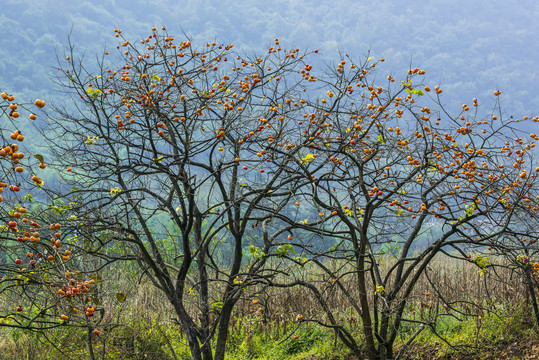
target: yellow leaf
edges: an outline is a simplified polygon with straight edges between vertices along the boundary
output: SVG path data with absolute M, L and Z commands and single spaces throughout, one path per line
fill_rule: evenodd
M 315 159 L 315 155 L 311 154 L 307 154 L 306 157 L 301 160 L 301 164 L 307 164 L 311 162 Z

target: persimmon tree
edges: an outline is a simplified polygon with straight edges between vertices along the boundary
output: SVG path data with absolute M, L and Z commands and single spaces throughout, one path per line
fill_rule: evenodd
M 175 40 L 165 29 L 153 29 L 148 36 L 133 44 L 115 29 L 119 44 L 113 56 L 108 50 L 93 63 L 77 56 L 72 44 L 59 64 L 58 85 L 72 95 L 73 104 L 57 107 L 47 127 L 55 161 L 65 183 L 57 196 L 70 199 L 69 213 L 78 220 L 69 231 L 77 236 L 76 247 L 106 263 L 132 260 L 173 305 L 194 359 L 224 359 L 229 324 L 235 304 L 257 285 L 283 287 L 303 286 L 313 292 L 322 309 L 318 318 L 297 318 L 331 328 L 358 358 L 365 353 L 371 359 L 394 359 L 395 340 L 400 336 L 405 342 L 396 358 L 402 357 L 407 346 L 425 327 L 434 331 L 437 320 L 457 309 L 458 301 L 446 301 L 441 287 L 428 292 L 449 310 L 426 320 L 411 319 L 405 309 L 415 300 L 415 286 L 420 278 L 428 275 L 428 266 L 443 254 L 483 264 L 474 251 L 500 242 L 521 219 L 521 210 L 535 213 L 537 187 L 532 155 L 537 135 L 523 133 L 533 119 L 504 118 L 499 103 L 483 117 L 476 99 L 453 115 L 442 103 L 441 88 L 422 85 L 424 70 L 413 69 L 397 80 L 392 74 L 380 82 L 377 67 L 384 59 L 367 58 L 357 63 L 345 56 L 335 68 L 318 68 L 308 58 L 317 54 L 282 49 L 277 39 L 264 56 L 248 56 L 235 53 L 232 46 L 212 42 L 195 49 L 188 39 Z M 340 290 L 361 322 L 364 340 L 360 340 L 331 309 L 331 295 Z M 402 323 L 416 330 L 411 336 L 402 334 Z M 342 284 L 352 278 L 357 286 L 351 290 Z M 295 271 L 297 266 L 311 272 Z
M 249 288 L 280 271 L 267 260 L 282 257 L 293 251 L 287 240 L 288 223 L 269 226 L 273 215 L 285 211 L 294 198 L 294 192 L 305 182 L 304 177 L 285 170 L 288 166 L 295 167 L 296 154 L 312 141 L 303 137 L 297 121 L 302 116 L 305 70 L 308 66 L 300 49 L 282 50 L 277 39 L 264 56 L 244 56 L 234 52 L 233 45 L 223 45 L 212 42 L 195 49 L 187 38 L 178 40 L 164 29 L 154 29 L 147 37 L 131 44 L 118 29 L 115 35 L 120 41 L 114 56 L 106 50 L 94 65 L 78 57 L 73 46 L 69 46 L 65 59 L 59 63 L 58 85 L 73 96 L 73 103 L 64 107 L 58 106 L 47 127 L 56 163 L 52 165 L 63 174 L 63 186 L 58 194 L 61 199 L 72 199 L 69 213 L 78 220 L 70 230 L 76 236 L 80 250 L 102 260 L 104 265 L 112 261 L 133 261 L 174 307 L 179 322 L 186 336 L 194 359 L 224 359 L 228 329 L 234 305 L 247 293 Z
M 1 252 L 0 273 L 0 294 L 3 306 L 0 310 L 0 326 L 39 331 L 66 325 L 87 326 L 92 325 L 83 311 L 77 315 L 77 307 L 81 307 L 88 302 L 86 294 L 92 286 L 93 282 L 86 273 L 78 271 L 78 264 L 73 262 L 71 251 L 63 242 L 66 237 L 61 228 L 60 222 L 68 221 L 47 205 L 47 197 L 41 188 L 45 184 L 40 177 L 46 167 L 43 156 L 39 154 L 27 155 L 36 150 L 34 144 L 25 147 L 28 142 L 32 142 L 32 137 L 28 137 L 19 129 L 30 128 L 24 121 L 33 121 L 43 114 L 44 101 L 38 99 L 33 104 L 16 102 L 15 96 L 2 91 L 0 101 L 0 116 L 2 120 L 0 158 L 2 178 L 0 182 L 0 211 L 2 219 L 0 230 L 0 248 Z M 40 136 L 34 132 L 33 137 Z
M 292 271 L 287 281 L 268 279 L 268 285 L 282 287 L 303 286 L 311 290 L 318 300 L 323 311 L 319 318 L 306 319 L 334 329 L 341 339 L 359 358 L 364 346 L 332 311 L 330 304 L 335 291 L 343 292 L 352 310 L 362 321 L 365 351 L 369 359 L 386 359 L 401 358 L 406 348 L 423 329 L 429 328 L 435 333 L 436 321 L 445 316 L 453 316 L 459 304 L 465 300 L 444 301 L 443 288 L 437 287 L 424 295 L 435 297 L 443 310 L 429 319 L 417 320 L 405 311 L 417 299 L 414 290 L 419 279 L 428 275 L 429 264 L 444 255 L 474 262 L 483 269 L 486 265 L 480 252 L 496 244 L 508 247 L 507 236 L 519 234 L 517 227 L 537 214 L 537 170 L 533 154 L 538 135 L 527 132 L 539 119 L 505 117 L 501 109 L 498 90 L 494 94 L 496 104 L 482 115 L 477 98 L 465 105 L 454 114 L 443 105 L 440 88 L 421 85 L 425 70 L 413 69 L 396 81 L 393 74 L 381 81 L 375 77 L 376 66 L 383 61 L 355 63 L 345 57 L 325 79 L 324 92 L 304 101 L 304 138 L 311 140 L 308 153 L 298 151 L 293 174 L 302 174 L 310 184 L 301 188 L 301 194 L 314 208 L 306 219 L 277 214 L 272 216 L 294 227 L 306 241 L 302 247 L 309 264 L 309 274 L 320 274 L 316 281 Z M 398 355 L 393 352 L 397 337 L 405 339 Z M 312 247 L 314 235 L 325 241 L 326 247 Z M 344 288 L 343 281 L 355 278 L 357 289 Z M 408 329 L 415 327 L 415 333 L 404 335 L 400 332 L 404 322 Z M 309 76 L 322 79 L 314 68 Z

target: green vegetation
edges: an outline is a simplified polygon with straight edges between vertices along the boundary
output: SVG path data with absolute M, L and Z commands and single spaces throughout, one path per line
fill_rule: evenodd
M 525 289 L 517 280 L 508 283 L 516 291 L 503 301 L 490 306 L 490 310 L 474 310 L 464 304 L 458 309 L 465 315 L 452 311 L 440 318 L 433 328 L 426 326 L 406 353 L 404 359 L 496 359 L 524 357 L 536 343 L 537 325 L 530 319 L 531 309 L 525 295 Z M 106 312 L 103 321 L 103 331 L 94 346 L 95 358 L 111 360 L 145 359 L 166 360 L 192 359 L 184 335 L 168 305 L 161 302 L 159 293 L 147 281 L 137 285 L 136 278 L 130 269 L 122 267 L 120 271 L 103 276 L 112 279 L 102 285 L 112 294 L 121 289 L 126 292 L 126 302 L 120 302 L 114 297 L 105 297 L 103 306 Z M 307 321 L 301 321 L 286 307 L 290 305 L 291 293 L 286 292 L 267 294 L 272 299 L 271 306 L 275 310 L 268 314 L 254 310 L 259 306 L 245 299 L 233 316 L 226 355 L 226 359 L 258 359 L 262 360 L 301 359 L 350 359 L 351 354 L 336 336 L 333 330 L 320 327 Z M 49 360 L 61 358 L 66 360 L 88 358 L 87 329 L 78 327 L 63 326 L 43 332 L 31 332 L 21 329 L 0 328 L 0 359 L 18 359 Z M 443 265 L 437 265 L 433 273 L 453 272 L 454 278 L 447 286 L 446 293 L 458 283 L 475 288 L 467 294 L 471 305 L 480 301 L 483 289 L 475 282 L 480 276 L 472 263 L 459 272 L 455 268 L 456 263 L 449 260 Z M 407 311 L 410 318 L 427 319 L 435 312 L 424 296 L 418 295 L 413 305 Z M 361 339 L 361 330 L 351 313 L 343 307 L 341 315 L 348 329 Z M 416 328 L 404 325 L 396 344 L 398 350 L 414 333 Z M 501 295 L 502 289 L 490 294 L 494 297 Z M 1 307 L 13 306 L 2 299 Z M 293 301 L 297 301 L 302 295 L 297 293 Z M 313 299 L 304 299 L 307 304 Z

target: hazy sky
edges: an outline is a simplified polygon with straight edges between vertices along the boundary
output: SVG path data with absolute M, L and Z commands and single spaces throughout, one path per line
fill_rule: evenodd
M 357 57 L 366 55 L 369 50 L 376 57 L 384 57 L 388 60 L 381 70 L 395 75 L 404 74 L 411 64 L 426 69 L 429 83 L 443 86 L 448 101 L 457 104 L 470 101 L 471 97 L 492 98 L 492 91 L 498 88 L 503 92 L 505 110 L 518 115 L 536 115 L 539 102 L 538 60 L 539 56 L 539 2 L 530 0 L 508 1 L 463 0 L 401 1 L 307 1 L 301 0 L 247 1 L 156 0 L 0 0 L 0 88 L 10 87 L 12 91 L 49 92 L 48 77 L 55 63 L 55 51 L 61 52 L 71 29 L 73 41 L 89 55 L 99 53 L 105 45 L 114 45 L 113 28 L 121 28 L 128 38 L 138 39 L 147 34 L 151 26 L 166 25 L 169 31 L 180 36 L 183 30 L 196 43 L 211 40 L 226 43 L 232 42 L 243 51 L 261 51 L 277 36 L 285 47 L 318 48 L 327 61 L 335 60 L 337 50 Z

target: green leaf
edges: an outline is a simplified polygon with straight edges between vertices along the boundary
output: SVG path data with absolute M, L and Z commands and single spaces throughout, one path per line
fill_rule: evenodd
M 265 255 L 265 253 L 261 251 L 257 247 L 252 244 L 250 244 L 249 250 L 251 254 L 254 258 L 258 260 L 262 259 Z
M 211 310 L 215 312 L 220 311 L 223 306 L 223 302 L 219 301 L 213 301 L 210 303 L 211 309 Z
M 293 246 L 290 244 L 280 245 L 276 250 L 276 254 L 278 258 L 281 258 L 285 256 L 289 255 L 290 251 L 292 254 L 296 254 L 295 253 Z
M 420 95 L 418 96 L 423 96 L 424 94 L 422 90 L 411 90 L 407 88 L 406 91 L 407 93 L 411 94 Z
M 101 95 L 103 92 L 100 90 L 99 89 L 87 88 L 86 91 L 87 94 L 92 96 L 95 100 L 97 97 L 97 96 Z
M 116 295 L 116 299 L 121 303 L 125 302 L 127 298 L 127 294 L 121 293 L 117 293 Z
M 34 157 L 38 159 L 42 165 L 44 163 L 44 159 L 42 155 L 38 154 L 34 154 Z

